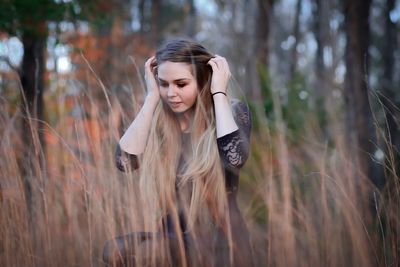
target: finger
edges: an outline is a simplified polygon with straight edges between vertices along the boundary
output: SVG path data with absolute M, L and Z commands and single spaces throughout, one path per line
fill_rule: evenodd
M 226 59 L 227 58 L 223 58 L 222 57 L 221 62 L 222 67 L 224 70 L 228 75 L 229 77 L 231 73 L 230 72 L 229 64 L 228 63 Z
M 217 63 L 219 67 L 223 68 L 226 64 L 227 63 L 225 59 L 226 58 L 220 57 L 219 56 L 216 60 Z
M 146 69 L 150 69 L 151 61 L 149 58 L 145 63 L 145 67 Z
M 230 67 L 229 69 L 229 64 L 225 61 L 224 65 L 224 69 L 228 76 L 231 76 Z
M 224 57 L 219 56 L 216 58 L 217 66 L 218 64 L 219 68 L 223 69 L 227 69 L 226 68 L 228 64 L 227 61 Z
M 146 60 L 146 63 L 150 63 L 156 58 L 153 56 L 149 58 Z
M 157 64 L 157 62 L 155 56 L 154 56 L 150 58 L 151 62 L 151 65 Z
M 225 60 L 225 58 L 219 55 L 216 55 L 214 59 L 219 61 L 224 60 Z
M 218 66 L 215 61 L 211 60 L 208 62 L 208 66 L 209 64 L 213 70 L 214 71 L 218 70 Z
M 151 56 L 153 57 L 148 58 L 145 63 L 145 65 L 149 65 L 155 60 L 155 56 Z
M 222 71 L 222 72 L 227 74 L 228 76 L 229 74 L 229 67 L 225 58 L 219 56 L 215 58 L 214 58 L 213 62 L 217 65 L 218 70 Z
M 216 65 L 218 69 L 221 69 L 222 65 L 220 59 L 218 58 L 214 58 L 213 61 Z

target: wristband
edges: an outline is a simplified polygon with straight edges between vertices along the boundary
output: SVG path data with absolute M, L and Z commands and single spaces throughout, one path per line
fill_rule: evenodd
M 227 96 L 225 92 L 219 91 L 218 92 L 212 93 L 212 97 L 213 96 L 220 93 L 221 94 L 225 95 L 226 96 Z

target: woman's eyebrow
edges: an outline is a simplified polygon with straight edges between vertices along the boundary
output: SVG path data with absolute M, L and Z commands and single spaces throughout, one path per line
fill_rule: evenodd
M 188 81 L 191 79 L 187 78 L 181 78 L 179 79 L 173 80 L 173 82 L 177 82 Z M 163 78 L 158 77 L 158 78 L 160 82 L 164 82 L 166 83 L 168 82 L 162 79 Z
M 175 82 L 186 81 L 191 80 L 188 78 L 182 78 L 174 80 Z

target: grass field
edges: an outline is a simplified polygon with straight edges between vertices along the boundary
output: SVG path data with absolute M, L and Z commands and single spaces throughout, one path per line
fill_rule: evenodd
M 90 93 L 76 96 L 46 98 L 48 123 L 42 128 L 41 133 L 46 142 L 45 146 L 36 145 L 32 153 L 24 147 L 19 128 L 20 116 L 18 112 L 10 112 L 12 105 L 3 99 L 0 108 L 0 183 L 1 187 L 0 214 L 0 266 L 102 266 L 102 251 L 105 241 L 115 236 L 143 229 L 143 219 L 146 215 L 138 199 L 138 173 L 126 174 L 117 171 L 114 162 L 115 146 L 120 135 L 121 123 L 126 126 L 132 117 L 114 94 L 101 104 Z M 321 141 L 319 129 L 310 122 L 304 134 L 294 142 L 288 141 L 284 121 L 276 120 L 272 131 L 263 115 L 252 114 L 259 121 L 252 133 L 251 155 L 241 173 L 239 202 L 250 231 L 256 266 L 400 266 L 400 193 L 399 176 L 396 172 L 389 149 L 386 153 L 388 161 L 382 163 L 385 167 L 388 178 L 385 189 L 377 191 L 354 165 L 355 159 L 349 156 L 344 140 L 344 132 L 341 123 L 332 119 L 329 124 L 332 138 L 329 142 Z M 127 103 L 137 110 L 136 100 L 132 98 Z M 30 196 L 26 191 L 24 185 L 28 181 L 31 186 Z M 24 134 L 33 135 L 29 129 L 23 129 Z

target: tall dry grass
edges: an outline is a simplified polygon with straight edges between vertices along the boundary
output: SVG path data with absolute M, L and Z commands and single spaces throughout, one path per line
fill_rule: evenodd
M 67 97 L 60 95 L 47 98 L 47 105 L 52 106 L 52 124 L 46 124 L 42 133 L 47 145 L 36 147 L 35 153 L 25 149 L 21 139 L 21 130 L 25 134 L 33 134 L 28 129 L 19 129 L 20 113 L 10 113 L 9 104 L 4 98 L 0 106 L 0 173 L 1 195 L 0 228 L 0 266 L 102 266 L 102 251 L 105 241 L 115 236 L 142 230 L 146 211 L 141 209 L 139 198 L 137 173 L 125 174 L 118 171 L 114 164 L 115 146 L 120 135 L 121 122 L 126 127 L 132 118 L 133 113 L 122 106 L 127 106 L 137 111 L 140 106 L 129 89 L 127 101 L 124 105 L 116 94 L 108 92 L 108 99 L 100 104 L 98 96 L 92 95 L 91 90 L 83 90 L 81 94 Z M 306 136 L 294 144 L 287 140 L 283 121 L 279 119 L 273 132 L 266 126 L 264 117 L 258 114 L 259 126 L 252 133 L 251 155 L 241 174 L 239 201 L 251 234 L 255 266 L 398 266 L 400 262 L 399 250 L 400 204 L 399 176 L 391 162 L 385 163 L 388 174 L 387 188 L 382 191 L 376 190 L 370 182 L 354 165 L 354 158 L 350 158 L 344 140 L 344 130 L 339 122 L 332 120 L 330 128 L 334 141 L 329 144 L 320 141 L 318 127 L 310 120 Z M 24 181 L 29 181 L 31 185 L 31 198 L 28 202 Z M 46 161 L 40 161 L 42 155 Z

